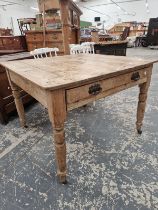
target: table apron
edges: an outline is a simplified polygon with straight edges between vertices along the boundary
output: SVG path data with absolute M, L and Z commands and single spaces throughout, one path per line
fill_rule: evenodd
M 12 82 L 14 83 L 30 95 L 42 104 L 43 106 L 47 108 L 47 93 L 45 89 L 43 89 L 35 84 L 26 79 L 25 79 L 22 77 L 13 72 L 9 71 L 9 74 Z
M 77 108 L 86 104 L 97 100 L 121 91 L 140 84 L 147 82 L 147 73 L 150 69 L 150 67 L 139 70 L 114 77 L 108 79 L 102 80 L 97 81 L 99 82 L 95 82 L 78 87 L 66 90 L 66 92 L 67 110 L 71 110 Z M 135 72 L 139 77 L 135 79 L 137 80 L 132 80 L 132 77 Z M 91 89 L 93 89 L 94 87 L 94 93 L 90 94 Z M 96 95 L 95 93 L 96 90 Z

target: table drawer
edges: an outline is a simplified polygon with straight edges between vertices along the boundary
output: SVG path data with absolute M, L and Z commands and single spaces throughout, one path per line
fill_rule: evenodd
M 147 69 L 140 70 L 122 75 L 121 75 L 107 79 L 98 81 L 98 82 L 93 83 L 78 87 L 66 90 L 66 96 L 67 100 L 68 108 L 71 107 L 72 104 L 79 103 L 81 102 L 82 106 L 84 103 L 82 104 L 83 101 L 88 101 L 86 100 L 92 101 L 96 99 L 102 98 L 102 97 L 113 94 L 114 92 L 118 92 L 117 89 L 121 90 L 128 88 L 127 86 L 131 87 L 132 86 L 142 83 L 147 81 L 147 73 L 146 73 L 148 69 L 146 68 Z M 88 100 L 91 99 L 93 100 Z

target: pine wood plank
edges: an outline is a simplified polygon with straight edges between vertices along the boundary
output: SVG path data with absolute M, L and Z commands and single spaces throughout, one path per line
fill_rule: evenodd
M 134 58 L 117 56 L 117 57 L 113 56 L 97 55 L 98 54 L 92 55 L 84 55 L 74 55 L 62 56 L 53 58 L 48 58 L 42 59 L 17 61 L 7 62 L 2 62 L 1 64 L 11 71 L 33 83 L 43 88 L 52 90 L 60 88 L 69 88 L 77 86 L 82 84 L 86 82 L 91 82 L 100 79 L 106 79 L 126 73 L 130 72 L 147 67 L 158 60 L 146 60 L 139 58 Z

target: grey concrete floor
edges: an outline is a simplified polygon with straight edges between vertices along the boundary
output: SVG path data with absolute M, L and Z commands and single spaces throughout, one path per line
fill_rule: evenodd
M 60 185 L 57 180 L 56 173 L 54 146 L 52 142 L 52 130 L 47 111 L 39 104 L 35 104 L 26 109 L 27 124 L 30 126 L 26 129 L 20 128 L 17 116 L 12 117 L 8 125 L 4 126 L 0 125 L 0 194 L 0 210 L 18 210 L 22 209 L 31 210 L 129 210 L 154 210 L 158 209 L 158 64 L 155 64 L 153 72 L 152 81 L 149 93 L 147 106 L 143 128 L 143 133 L 140 137 L 135 130 L 136 112 L 138 97 L 138 88 L 135 87 L 96 102 L 95 106 L 92 104 L 69 112 L 66 124 L 67 157 L 68 171 L 68 185 Z M 132 56 L 148 58 L 158 58 L 158 51 L 141 48 L 128 49 L 127 56 Z

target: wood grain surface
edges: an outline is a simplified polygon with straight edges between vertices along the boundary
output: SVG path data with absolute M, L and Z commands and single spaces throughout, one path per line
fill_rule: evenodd
M 70 55 L 51 58 L 25 60 L 21 61 L 17 61 L 3 62 L 1 64 L 11 71 L 29 81 L 45 89 L 50 89 L 50 90 L 62 88 L 71 88 L 69 87 L 80 85 L 84 83 L 94 81 L 100 79 L 105 79 L 120 75 L 126 73 L 141 69 L 149 66 L 153 63 L 158 61 L 158 60 L 146 60 L 139 58 L 126 57 L 118 56 L 109 56 L 101 55 L 93 54 L 95 55 L 89 54 L 85 55 L 84 53 L 79 55 Z

